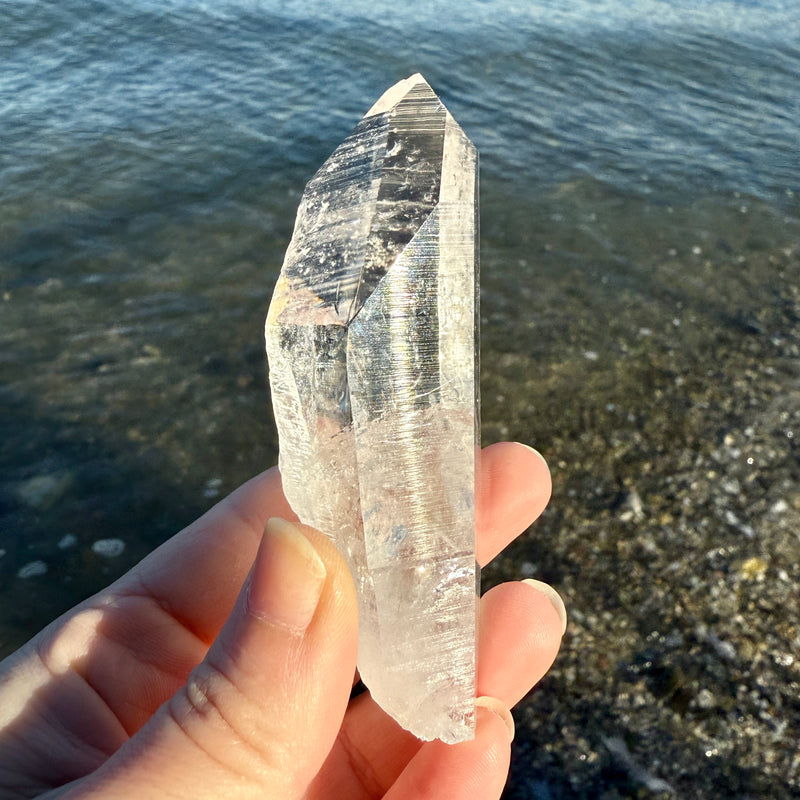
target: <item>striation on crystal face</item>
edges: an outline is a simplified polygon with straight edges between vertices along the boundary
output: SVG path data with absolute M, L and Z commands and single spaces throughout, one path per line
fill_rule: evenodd
M 285 495 L 301 520 L 330 535 L 346 558 L 356 584 L 359 603 L 359 671 L 378 705 L 419 738 L 458 742 L 474 736 L 476 608 L 475 495 L 479 448 L 477 311 L 478 303 L 478 161 L 476 149 L 419 73 L 390 87 L 308 183 L 267 317 L 266 338 L 272 397 L 280 441 L 280 466 Z

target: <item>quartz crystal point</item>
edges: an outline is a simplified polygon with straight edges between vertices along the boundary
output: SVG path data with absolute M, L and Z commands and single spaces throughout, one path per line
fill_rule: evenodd
M 356 584 L 359 603 L 359 673 L 378 704 L 417 737 L 454 743 L 474 736 L 476 608 L 475 501 L 479 432 L 477 316 L 478 295 L 477 150 L 420 74 L 390 87 L 308 183 L 299 206 L 294 232 L 269 309 L 266 331 L 272 398 L 280 440 L 280 466 L 285 494 L 300 519 L 331 536 L 348 562 Z

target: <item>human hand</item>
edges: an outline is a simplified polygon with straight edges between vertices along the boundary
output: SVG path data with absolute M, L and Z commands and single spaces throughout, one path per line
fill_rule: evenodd
M 276 800 L 393 798 L 434 800 L 499 797 L 507 775 L 513 726 L 509 710 L 548 670 L 558 650 L 564 626 L 563 603 L 531 585 L 515 582 L 493 587 L 480 601 L 477 690 L 480 697 L 475 739 L 455 745 L 419 741 L 389 718 L 365 692 L 350 702 L 357 650 L 357 614 L 354 587 L 345 563 L 328 538 L 308 527 L 275 521 L 264 527 L 270 517 L 296 520 L 282 493 L 279 474 L 274 468 L 252 479 L 102 592 L 59 618 L 0 666 L 0 798 L 104 798 L 272 798 Z M 482 459 L 482 490 L 477 503 L 478 561 L 484 565 L 539 515 L 550 497 L 550 477 L 542 458 L 522 445 L 503 443 L 485 449 Z

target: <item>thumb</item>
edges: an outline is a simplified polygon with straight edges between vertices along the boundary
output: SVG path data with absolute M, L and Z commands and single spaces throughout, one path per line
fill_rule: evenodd
M 150 721 L 92 776 L 83 781 L 75 797 L 197 798 L 225 796 L 228 800 L 269 797 L 289 800 L 302 797 L 334 743 L 348 702 L 356 663 L 357 619 L 355 591 L 347 566 L 329 539 L 313 529 L 272 518 L 268 523 L 254 564 L 231 615 L 202 663 L 191 674 L 186 685 L 159 709 Z

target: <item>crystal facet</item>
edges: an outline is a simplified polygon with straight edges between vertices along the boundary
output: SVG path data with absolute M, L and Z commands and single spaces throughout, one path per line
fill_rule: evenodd
M 421 75 L 417 74 L 389 89 L 307 184 L 267 318 L 266 337 L 272 398 L 280 440 L 280 466 L 285 494 L 300 519 L 331 536 L 348 562 L 356 584 L 359 603 L 359 671 L 380 706 L 421 739 L 454 742 L 472 738 L 474 730 L 476 608 L 475 501 L 479 433 L 477 317 L 477 151 Z

